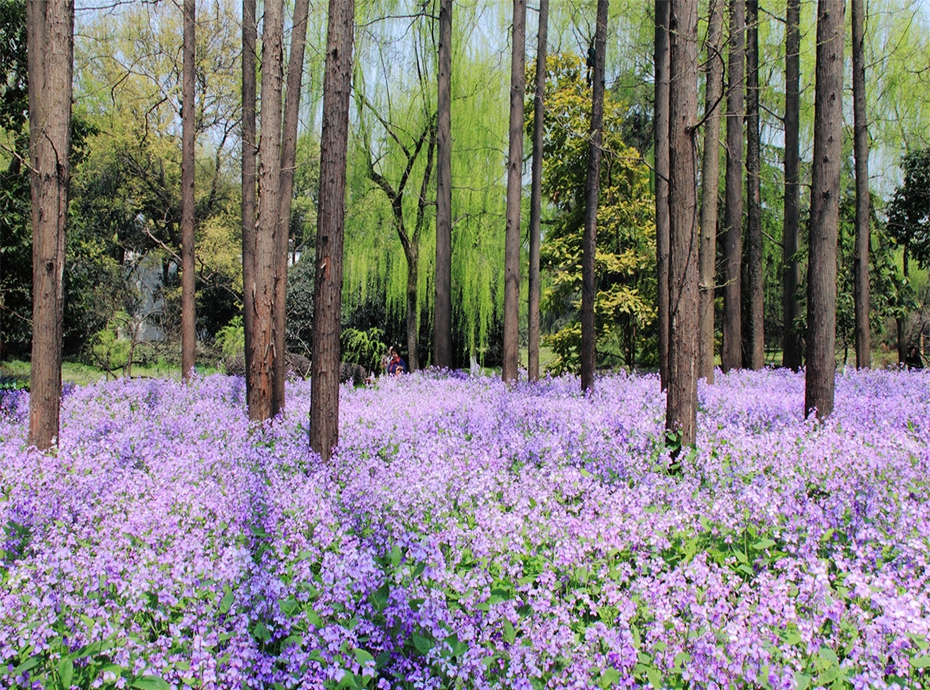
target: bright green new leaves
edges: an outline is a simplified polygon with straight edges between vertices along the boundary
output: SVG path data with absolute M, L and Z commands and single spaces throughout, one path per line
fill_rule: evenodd
M 632 364 L 637 358 L 638 333 L 654 321 L 654 264 L 655 248 L 654 201 L 649 185 L 649 172 L 639 153 L 624 143 L 621 132 L 627 107 L 608 92 L 605 96 L 600 202 L 597 217 L 597 249 L 596 256 L 597 292 L 595 303 L 598 365 Z M 551 276 L 551 283 L 544 295 L 544 307 L 561 327 L 546 340 L 558 356 L 552 367 L 558 373 L 577 370 L 580 341 L 579 313 L 581 281 L 581 246 L 584 212 L 584 185 L 588 154 L 588 132 L 591 101 L 584 60 L 576 55 L 556 54 L 549 59 L 543 183 L 543 190 L 558 212 L 552 224 L 546 228 L 541 251 L 541 263 Z M 532 129 L 532 116 L 526 127 Z

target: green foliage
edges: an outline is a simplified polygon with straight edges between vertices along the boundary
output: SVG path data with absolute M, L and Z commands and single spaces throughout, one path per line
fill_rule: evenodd
M 377 372 L 381 367 L 381 359 L 386 351 L 385 337 L 383 329 L 373 327 L 366 330 L 360 330 L 352 328 L 346 328 L 342 330 L 341 338 L 342 344 L 342 360 L 360 365 L 370 372 Z
M 597 215 L 597 250 L 595 260 L 597 283 L 595 310 L 598 361 L 600 365 L 634 364 L 637 358 L 636 340 L 639 332 L 652 324 L 655 318 L 654 297 L 655 234 L 654 204 L 649 185 L 649 172 L 639 153 L 625 144 L 622 138 L 626 106 L 609 93 L 605 97 L 600 202 Z M 544 295 L 544 307 L 558 328 L 546 340 L 557 356 L 551 367 L 557 373 L 577 370 L 580 334 L 581 245 L 584 215 L 584 189 L 588 156 L 590 92 L 585 82 L 586 67 L 582 57 L 558 53 L 548 60 L 547 103 L 543 189 L 558 213 L 545 235 L 541 253 L 541 264 L 551 274 L 551 283 Z M 532 116 L 526 126 L 532 131 Z
M 895 191 L 888 209 L 887 233 L 897 245 L 902 247 L 924 267 L 930 266 L 930 148 L 908 152 L 903 159 L 904 181 Z
M 245 336 L 242 316 L 238 315 L 232 319 L 229 323 L 218 331 L 215 338 L 215 343 L 224 356 L 229 357 L 233 357 L 244 352 L 245 346 Z
M 108 320 L 105 327 L 96 333 L 91 340 L 90 347 L 91 355 L 94 361 L 109 374 L 130 365 L 130 361 L 132 346 L 130 339 L 124 337 L 123 330 L 131 322 L 131 318 L 124 312 L 118 312 Z
M 289 268 L 288 273 L 286 308 L 286 348 L 291 351 L 308 355 L 311 351 L 312 339 L 313 307 L 313 298 L 315 274 L 313 256 L 313 251 L 306 251 L 298 261 Z

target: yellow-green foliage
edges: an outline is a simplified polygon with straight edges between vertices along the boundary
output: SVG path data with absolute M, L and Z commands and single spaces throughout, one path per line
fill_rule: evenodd
M 639 153 L 622 142 L 621 131 L 625 106 L 609 93 L 605 96 L 600 198 L 597 217 L 597 250 L 595 259 L 597 279 L 595 310 L 598 361 L 604 365 L 628 361 L 635 334 L 655 320 L 655 242 L 654 201 L 649 184 L 649 172 Z M 579 315 L 581 282 L 581 252 L 591 96 L 586 81 L 586 67 L 581 57 L 557 53 L 548 59 L 548 74 L 543 191 L 559 213 L 548 228 L 542 244 L 542 265 L 551 275 L 551 282 L 544 294 L 544 306 L 562 326 L 546 340 L 557 356 L 550 368 L 557 372 L 576 370 L 580 343 Z

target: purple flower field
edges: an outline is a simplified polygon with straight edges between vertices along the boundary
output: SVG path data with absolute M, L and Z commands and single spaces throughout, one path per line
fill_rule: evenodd
M 53 457 L 24 450 L 28 402 L 23 393 L 6 396 L 0 421 L 0 687 L 273 688 L 605 688 L 609 687 L 930 688 L 930 373 L 873 371 L 838 376 L 836 414 L 824 424 L 802 419 L 804 376 L 775 370 L 731 374 L 700 390 L 699 444 L 674 477 L 663 444 L 664 398 L 653 375 L 601 378 L 592 397 L 579 396 L 577 378 L 506 387 L 494 379 L 414 375 L 379 381 L 373 388 L 342 388 L 340 449 L 332 465 L 324 466 L 307 449 L 308 382 L 289 385 L 287 416 L 264 428 L 249 427 L 242 379 L 212 376 L 187 386 L 167 380 L 121 381 L 74 389 L 64 399 L 60 451 Z

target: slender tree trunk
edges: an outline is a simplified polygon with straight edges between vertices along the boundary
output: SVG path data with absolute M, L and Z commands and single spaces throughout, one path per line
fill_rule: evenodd
M 743 198 L 742 194 L 743 164 L 744 64 L 745 0 L 730 0 L 730 43 L 728 61 L 728 96 L 727 129 L 725 236 L 724 242 L 725 274 L 723 323 L 722 368 L 725 372 L 742 366 L 741 339 L 741 279 Z
M 59 431 L 61 391 L 61 358 L 63 307 L 63 279 L 68 201 L 71 105 L 72 85 L 74 0 L 27 0 L 28 69 L 29 91 L 31 218 L 33 237 L 33 328 L 29 431 L 28 443 L 42 450 L 48 450 L 56 444 Z
M 896 318 L 896 337 L 898 361 L 898 365 L 904 365 L 906 358 L 906 346 L 907 342 L 906 333 L 906 327 L 907 317 L 903 312 L 899 312 L 899 314 Z M 909 282 L 909 249 L 906 243 L 902 250 L 902 260 L 904 283 L 906 286 Z M 898 299 L 900 309 L 902 300 L 901 295 L 902 286 L 897 289 L 899 290 Z
M 844 22 L 845 3 L 841 0 L 819 0 L 817 26 L 815 121 L 809 240 L 808 299 L 808 324 L 805 414 L 815 411 L 819 420 L 833 413 L 835 376 L 837 244 L 839 217 L 839 190 L 841 165 Z
M 800 199 L 799 171 L 800 167 L 799 140 L 800 26 L 800 0 L 788 0 L 787 9 L 786 44 L 785 148 L 785 203 L 783 237 L 783 365 L 797 372 L 802 364 L 802 353 L 801 340 L 794 326 L 800 312 L 797 295 L 800 282 L 800 268 L 796 257 L 799 249 Z
M 704 116 L 705 122 L 701 185 L 700 299 L 699 311 L 700 333 L 700 364 L 699 375 L 709 383 L 714 383 L 714 346 L 715 342 L 714 313 L 716 270 L 716 240 L 718 213 L 719 173 L 720 105 L 723 94 L 723 81 L 724 65 L 722 53 L 722 33 L 724 0 L 712 0 L 707 42 L 705 106 Z
M 855 277 L 854 288 L 855 310 L 855 343 L 857 368 L 866 369 L 871 367 L 869 259 L 870 249 L 870 201 L 868 160 L 869 156 L 869 136 L 867 128 L 864 43 L 864 0 L 852 0 L 852 44 L 853 88 L 855 131 L 854 137 L 856 188 L 856 204 Z
M 758 0 L 747 0 L 747 116 L 746 120 L 747 144 L 746 172 L 747 176 L 747 228 L 746 267 L 746 292 L 743 296 L 746 304 L 744 327 L 745 335 L 744 366 L 755 371 L 764 367 L 764 289 L 763 276 L 761 198 L 761 140 L 759 106 L 759 87 Z
M 274 323 L 276 234 L 280 210 L 280 206 L 283 61 L 283 0 L 266 0 L 263 33 L 261 96 L 261 123 L 259 169 L 259 191 L 256 236 L 254 316 L 250 374 L 253 380 L 248 402 L 250 419 L 260 421 L 269 419 L 275 414 L 272 402 L 275 358 L 284 354 L 275 352 Z
M 535 83 L 531 197 L 529 241 L 528 331 L 528 376 L 531 381 L 539 380 L 540 314 L 540 262 L 542 175 L 546 79 L 548 10 L 549 0 L 540 0 L 538 26 Z
M 194 186 L 195 134 L 195 19 L 196 5 L 195 0 L 184 0 L 183 11 L 183 69 L 182 92 L 182 153 L 181 186 L 181 221 L 182 243 L 181 261 L 182 291 L 181 319 L 182 361 L 182 377 L 188 381 L 195 367 L 196 336 L 196 306 L 195 302 L 196 280 L 194 256 L 195 252 Z
M 292 200 L 301 89 L 307 26 L 309 0 L 297 0 L 295 4 L 287 76 L 285 105 L 284 110 L 281 170 L 280 209 L 275 237 L 274 318 L 274 348 L 275 352 L 272 403 L 272 415 L 277 415 L 285 406 L 286 343 L 285 339 L 288 256 L 288 246 Z
M 596 298 L 596 268 L 595 264 L 597 216 L 599 201 L 602 130 L 603 130 L 606 35 L 608 15 L 608 0 L 598 0 L 594 48 L 595 52 L 594 59 L 591 117 L 589 131 L 589 152 L 586 183 L 585 215 L 582 246 L 581 350 L 580 356 L 581 382 L 582 391 L 593 391 L 596 362 L 595 302 Z
M 416 371 L 419 367 L 419 346 L 418 272 L 418 261 L 419 247 L 415 242 L 404 247 L 407 266 L 406 297 L 406 316 L 405 321 L 407 336 L 407 363 L 410 371 Z
M 338 442 L 339 401 L 340 329 L 343 267 L 343 250 L 349 103 L 351 80 L 355 0 L 330 0 L 329 9 L 327 49 L 324 82 L 323 123 L 321 144 L 320 182 L 316 252 L 317 271 L 315 280 L 310 425 L 310 447 L 327 462 Z
M 256 147 L 256 44 L 257 36 L 256 13 L 256 0 L 243 0 L 242 48 L 242 151 L 241 175 L 242 193 L 241 211 L 242 225 L 243 299 L 243 321 L 245 344 L 245 375 L 248 401 L 252 399 L 251 355 L 252 349 L 255 283 Z
M 452 363 L 451 259 L 452 253 L 451 230 L 452 222 L 451 153 L 451 71 L 452 35 L 452 0 L 440 0 L 439 31 L 437 109 L 437 139 L 438 153 L 436 213 L 436 247 L 433 364 L 440 368 L 449 368 Z
M 661 390 L 666 390 L 668 385 L 669 319 L 669 173 L 669 90 L 669 24 L 670 0 L 655 0 L 655 32 L 654 53 L 655 75 L 655 105 L 654 128 L 655 165 L 656 229 L 657 305 L 659 365 Z
M 525 0 L 513 0 L 512 56 L 511 71 L 509 144 L 507 170 L 507 184 L 504 291 L 503 356 L 502 377 L 505 382 L 515 382 L 518 376 L 519 354 L 519 270 L 521 235 L 520 230 L 521 208 L 521 183 L 523 143 L 525 76 L 525 23 L 526 5 Z
M 667 397 L 666 430 L 677 435 L 681 448 L 695 444 L 696 425 L 698 364 L 698 285 L 699 241 L 696 187 L 697 179 L 697 157 L 694 127 L 697 119 L 697 0 L 672 0 L 670 18 L 670 178 L 669 182 L 670 222 L 670 259 L 669 263 L 670 303 L 669 379 Z

